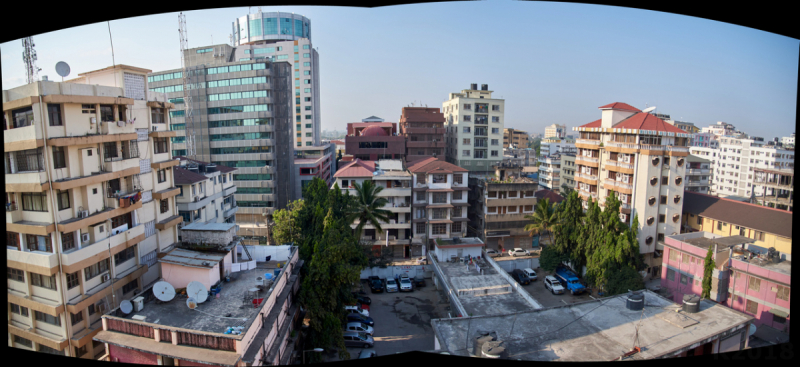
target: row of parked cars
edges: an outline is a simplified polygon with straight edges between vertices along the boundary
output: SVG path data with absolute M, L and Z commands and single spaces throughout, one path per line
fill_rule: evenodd
M 347 313 L 346 322 L 343 332 L 343 336 L 346 347 L 356 347 L 365 348 L 359 353 L 359 358 L 365 358 L 376 357 L 377 353 L 372 349 L 374 345 L 374 341 L 372 336 L 374 332 L 374 321 L 370 316 L 369 310 L 371 303 L 371 298 L 353 292 L 353 295 L 356 300 L 355 304 L 344 306 Z
M 525 249 L 519 248 L 515 248 L 513 249 L 509 249 L 507 252 L 508 255 L 512 257 L 521 256 L 527 256 L 531 255 L 530 251 Z M 504 254 L 503 253 L 497 250 L 493 249 L 485 249 L 486 253 L 491 257 L 496 257 L 501 256 Z
M 406 292 L 413 291 L 413 287 L 424 287 L 425 283 L 424 278 L 420 275 L 416 276 L 413 280 L 406 274 L 397 275 L 393 278 L 383 279 L 377 276 L 369 276 L 368 281 L 372 293 L 380 293 L 384 291 L 388 293 L 401 291 Z
M 509 273 L 514 280 L 523 285 L 527 285 L 538 279 L 537 275 L 534 270 L 528 268 L 523 269 L 515 269 L 510 272 Z M 547 275 L 543 282 L 546 289 L 550 290 L 554 294 L 562 294 L 565 290 L 560 281 L 555 276 Z

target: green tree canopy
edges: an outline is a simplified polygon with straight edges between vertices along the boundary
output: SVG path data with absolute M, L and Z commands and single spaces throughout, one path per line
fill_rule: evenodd
M 704 274 L 702 284 L 702 292 L 701 297 L 706 299 L 710 299 L 710 292 L 712 287 L 712 283 L 713 271 L 715 267 L 715 263 L 713 255 L 713 246 L 709 246 L 707 254 L 704 261 Z
M 627 266 L 623 266 L 618 268 L 614 267 L 614 264 L 609 264 L 609 268 L 607 272 L 608 276 L 604 289 L 606 295 L 613 295 L 625 293 L 630 290 L 632 291 L 639 290 L 644 288 L 644 282 L 642 276 L 633 267 Z
M 558 265 L 565 261 L 569 261 L 569 256 L 565 254 L 560 252 L 555 246 L 545 246 L 542 250 L 539 259 L 539 266 L 546 271 L 551 272 L 555 270 Z
M 553 244 L 552 232 L 559 222 L 558 216 L 550 202 L 546 197 L 545 199 L 538 201 L 533 214 L 525 215 L 524 218 L 530 220 L 530 223 L 525 226 L 524 230 L 530 233 L 530 236 L 544 232 L 547 232 L 550 240 L 550 244 Z
M 302 237 L 302 231 L 299 219 L 299 214 L 302 209 L 305 202 L 301 199 L 289 203 L 287 208 L 276 210 L 273 215 L 274 224 L 271 229 L 273 238 L 277 244 L 294 243 L 299 244 Z
M 558 251 L 568 256 L 577 269 L 581 269 L 585 262 L 585 255 L 579 251 L 580 235 L 580 230 L 583 225 L 584 214 L 581 205 L 581 200 L 576 191 L 572 191 L 566 198 L 567 199 L 557 205 L 555 211 L 558 218 L 559 225 L 553 229 L 554 240 L 553 245 Z
M 375 227 L 377 233 L 381 233 L 382 229 L 380 223 L 382 220 L 386 224 L 389 220 L 389 216 L 393 214 L 389 210 L 382 209 L 388 202 L 386 198 L 377 196 L 384 188 L 376 185 L 372 180 L 366 180 L 363 184 L 355 183 L 354 187 L 356 191 L 355 200 L 355 205 L 352 207 L 347 219 L 351 223 L 358 219 L 359 223 L 356 228 L 356 238 L 360 238 L 363 233 L 363 229 L 365 225 L 369 224 Z

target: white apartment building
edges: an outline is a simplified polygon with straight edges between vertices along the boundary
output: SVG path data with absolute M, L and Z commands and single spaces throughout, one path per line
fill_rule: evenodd
M 712 154 L 713 166 L 713 181 L 712 192 L 716 195 L 749 197 L 754 194 L 760 197 L 763 193 L 763 187 L 753 187 L 754 169 L 759 168 L 780 170 L 785 169 L 793 169 L 794 157 L 794 150 L 778 148 L 773 145 L 766 145 L 762 140 L 739 138 L 728 136 L 721 136 L 719 140 L 719 149 L 714 153 L 718 153 L 715 160 Z
M 169 110 L 174 107 L 162 93 L 147 92 L 146 76 L 149 70 L 123 65 L 80 74 L 79 78 L 64 82 L 41 81 L 3 91 L 8 290 L 9 313 L 8 324 L 8 346 L 58 355 L 95 359 L 106 352 L 103 344 L 92 339 L 102 328 L 101 314 L 119 306 L 122 300 L 136 300 L 141 291 L 161 276 L 156 256 L 171 249 L 177 240 L 176 226 L 180 221 L 174 199 L 180 190 L 174 184 L 172 170 L 179 162 L 171 157 L 169 137 L 176 135 L 170 129 Z
M 567 130 L 566 125 L 553 124 L 546 127 L 544 137 L 545 139 L 550 138 L 558 138 L 556 139 L 564 138 Z
M 794 145 L 795 143 L 795 133 L 792 133 L 790 136 L 786 137 L 782 137 L 780 138 L 780 142 L 784 145 Z
M 558 153 L 550 155 L 540 155 L 538 159 L 539 164 L 538 171 L 538 190 L 547 189 L 559 193 L 561 184 L 560 180 L 561 170 L 561 155 Z
M 576 153 L 576 148 L 574 140 L 569 140 L 561 138 L 546 138 L 540 141 L 540 156 L 547 156 L 555 154 L 568 153 Z
M 679 234 L 683 204 L 684 180 L 686 173 L 686 157 L 689 153 L 688 143 L 691 135 L 651 114 L 645 113 L 627 104 L 617 102 L 600 107 L 602 118 L 576 128 L 580 133 L 580 139 L 575 140 L 578 151 L 575 161 L 576 167 L 575 179 L 579 194 L 584 201 L 584 208 L 588 207 L 586 202 L 589 198 L 602 204 L 613 189 L 621 201 L 620 218 L 630 225 L 634 216 L 638 216 L 639 227 L 638 232 L 639 248 L 648 267 L 646 278 L 659 276 L 661 260 L 656 253 L 662 251 L 661 245 L 666 235 Z
M 449 93 L 449 100 L 443 103 L 442 111 L 446 118 L 446 151 L 447 162 L 457 165 L 470 171 L 485 172 L 493 172 L 492 165 L 503 160 L 504 100 L 493 98 L 487 84 L 482 84 L 480 91 L 474 82 L 469 89 L 462 90 L 461 93 Z
M 184 157 L 178 157 L 181 166 L 175 168 L 175 182 L 181 191 L 176 197 L 176 203 L 178 207 L 178 212 L 183 221 L 179 228 L 195 222 L 212 223 L 235 223 L 235 215 L 239 208 L 233 194 L 238 191 L 233 181 L 233 173 L 236 169 L 225 166 L 199 161 Z M 259 200 L 261 195 L 254 193 L 252 200 Z
M 421 237 L 413 238 L 411 228 L 411 175 L 403 166 L 403 160 L 389 160 L 367 161 L 357 159 L 342 166 L 333 177 L 343 193 L 348 192 L 352 195 L 356 195 L 355 184 L 363 185 L 365 181 L 371 181 L 382 189 L 378 196 L 386 198 L 388 203 L 382 208 L 392 213 L 388 223 L 380 222 L 383 233 L 379 233 L 373 224 L 365 224 L 361 239 L 372 243 L 373 247 L 391 246 L 395 257 L 402 257 L 421 256 L 423 243 Z M 359 222 L 357 221 L 350 225 L 354 229 L 358 226 Z

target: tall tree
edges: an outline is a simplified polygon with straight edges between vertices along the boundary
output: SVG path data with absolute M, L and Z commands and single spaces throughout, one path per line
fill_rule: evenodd
M 555 210 L 558 217 L 559 225 L 554 228 L 553 232 L 554 238 L 553 244 L 556 249 L 570 258 L 571 262 L 577 269 L 581 269 L 585 262 L 585 258 L 579 250 L 578 245 L 580 241 L 580 229 L 583 225 L 584 214 L 581 205 L 581 200 L 576 191 L 572 191 L 566 198 L 567 199 L 558 204 Z
M 368 224 L 373 225 L 378 233 L 382 233 L 380 222 L 388 223 L 391 212 L 382 208 L 388 203 L 386 198 L 377 196 L 384 188 L 376 185 L 370 180 L 362 182 L 364 184 L 354 183 L 355 193 L 356 204 L 348 216 L 348 220 L 351 224 L 354 220 L 360 220 L 356 228 L 356 237 L 361 238 L 364 226 Z
M 710 299 L 710 292 L 712 287 L 712 283 L 713 271 L 715 267 L 715 263 L 713 255 L 713 246 L 709 246 L 707 254 L 704 261 L 704 275 L 702 283 L 702 292 L 701 297 L 706 299 Z
M 550 244 L 553 244 L 552 230 L 558 225 L 558 217 L 554 209 L 549 200 L 548 198 L 538 201 L 533 214 L 525 215 L 524 218 L 532 221 L 524 227 L 524 230 L 529 232 L 531 237 L 535 234 L 541 235 L 542 232 L 547 232 L 550 240 Z
M 568 255 L 563 253 L 558 249 L 554 246 L 547 246 L 542 249 L 539 260 L 539 266 L 546 271 L 553 272 L 560 263 L 570 260 Z
M 561 187 L 559 194 L 566 199 L 572 192 L 576 192 L 574 189 L 570 187 L 566 184 L 562 184 Z
M 304 205 L 304 200 L 300 199 L 288 204 L 287 208 L 276 210 L 273 215 L 274 224 L 271 229 L 271 233 L 276 243 L 277 244 L 294 243 L 299 244 L 302 237 L 302 230 L 299 219 L 299 215 Z

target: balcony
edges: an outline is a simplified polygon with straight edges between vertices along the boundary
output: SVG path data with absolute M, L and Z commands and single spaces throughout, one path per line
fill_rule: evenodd
M 173 187 L 167 189 L 156 192 L 155 191 L 152 195 L 153 199 L 160 200 L 161 200 L 176 196 L 178 194 L 179 194 L 181 189 L 178 187 Z
M 600 140 L 582 139 L 576 139 L 575 143 L 577 147 L 578 144 L 588 145 L 587 149 L 599 149 L 600 145 Z
M 235 205 L 234 206 L 226 205 L 225 208 L 226 208 L 223 213 L 223 217 L 226 218 L 227 218 L 233 215 L 238 212 L 239 207 Z
M 663 146 L 667 152 L 676 153 L 684 153 L 688 154 L 689 153 L 689 149 L 688 147 L 676 146 Z
M 57 255 L 53 253 L 25 250 L 21 251 L 14 248 L 7 247 L 7 266 L 13 268 L 22 269 L 40 274 L 51 275 L 58 272 L 58 262 Z
M 551 165 L 543 165 L 539 167 L 539 171 L 542 172 L 546 171 L 549 172 L 560 172 L 560 168 L 558 167 L 554 167 Z
M 710 175 L 711 170 L 708 168 L 700 169 L 702 168 L 687 168 L 686 171 L 686 175 Z
M 447 132 L 445 128 L 432 128 L 414 127 L 404 129 L 405 133 L 411 135 L 443 135 Z
M 118 157 L 109 157 L 105 158 L 103 165 L 103 171 L 108 172 L 116 172 L 123 171 L 134 168 L 139 168 L 139 158 L 137 154 L 136 156 L 126 157 L 128 158 Z
M 60 137 L 55 137 L 48 139 L 48 145 L 53 146 L 64 146 L 87 145 L 94 145 L 108 142 L 129 141 L 138 139 L 138 134 L 135 132 L 125 132 L 123 133 L 113 133 L 89 134 L 82 136 Z M 133 125 L 129 125 L 129 130 L 133 130 Z M 109 123 L 103 123 L 107 125 Z
M 117 216 L 128 213 L 134 210 L 142 207 L 142 201 L 137 201 L 136 203 L 124 208 L 108 208 L 102 211 L 97 212 L 85 218 L 73 218 L 59 222 L 59 230 L 64 233 L 72 232 L 91 225 L 105 221 Z
M 6 216 L 7 218 L 6 223 L 13 223 L 18 222 L 23 220 L 22 212 L 19 206 L 15 203 L 8 203 L 6 206 Z
M 50 184 L 47 179 L 47 174 L 43 171 L 28 171 L 26 172 L 9 173 L 5 174 L 5 184 L 6 192 L 41 192 L 50 189 Z
M 598 196 L 596 192 L 593 193 L 582 190 L 578 190 L 579 197 L 583 200 L 588 201 L 589 197 L 590 198 L 594 201 L 598 201 Z
M 474 112 L 476 113 L 480 113 L 485 114 L 489 113 L 489 110 L 487 105 L 480 105 L 476 104 Z
M 584 180 L 586 181 L 575 180 L 577 181 L 587 183 L 594 185 L 596 185 L 598 180 L 598 176 L 596 174 L 594 175 L 587 174 L 581 173 L 576 172 L 574 176 L 575 178 L 579 178 Z
M 708 186 L 710 185 L 710 181 L 706 180 L 688 180 L 684 182 L 687 187 L 697 187 Z
M 67 251 L 62 254 L 62 266 L 65 272 L 70 273 L 84 268 L 97 262 L 104 255 L 99 255 L 110 251 L 116 253 L 115 249 L 123 244 L 125 249 L 145 239 L 143 224 L 139 224 L 129 229 L 119 233 L 96 241 L 92 243 L 79 245 L 79 248 Z
M 524 221 L 529 220 L 524 217 L 527 215 L 531 215 L 532 212 L 528 213 L 518 212 L 516 213 L 509 213 L 499 214 L 487 213 L 484 218 L 485 222 L 489 223 L 490 222 L 503 222 Z
M 7 152 L 34 149 L 43 146 L 44 142 L 41 137 L 41 132 L 36 129 L 36 125 L 32 125 L 4 130 L 4 151 Z M 38 131 L 39 136 L 36 135 Z

